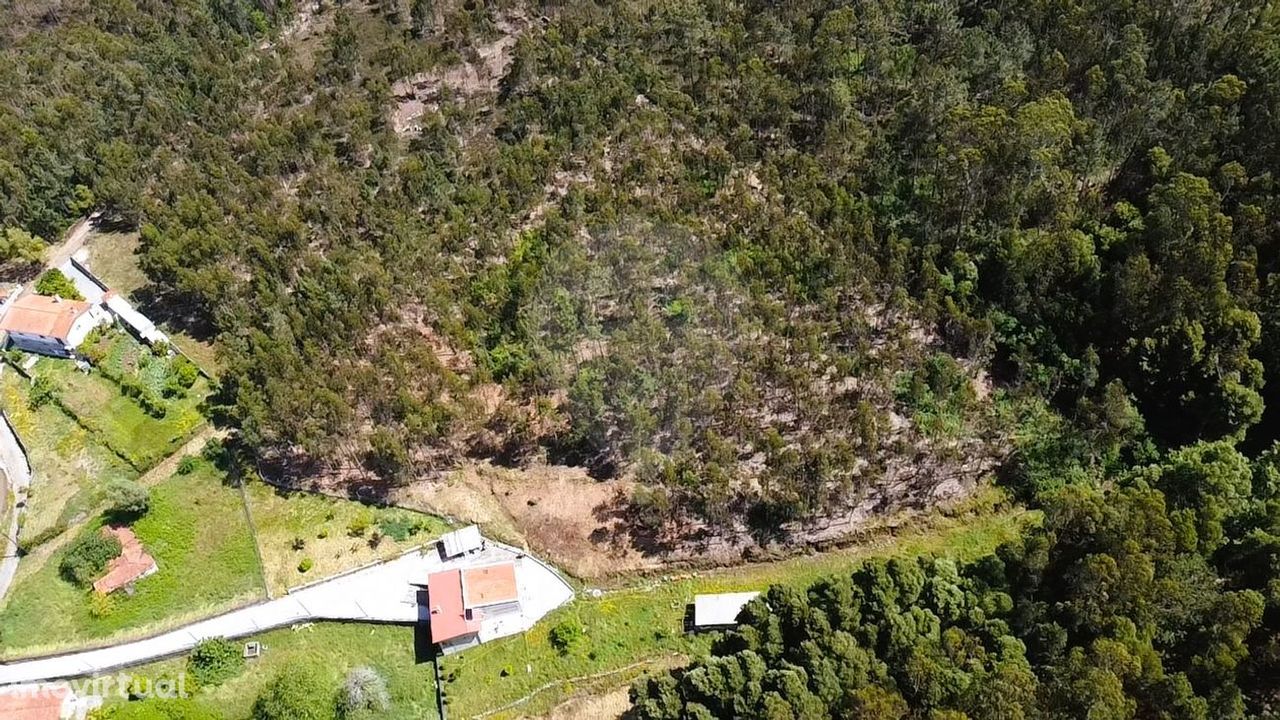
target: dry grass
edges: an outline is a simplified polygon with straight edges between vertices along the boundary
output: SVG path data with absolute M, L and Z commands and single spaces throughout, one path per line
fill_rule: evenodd
M 28 381 L 7 365 L 0 373 L 0 406 L 4 409 L 28 452 L 33 471 L 33 478 L 20 535 L 24 541 L 59 526 L 75 525 L 90 514 L 99 500 L 101 489 L 114 478 L 132 479 L 137 472 L 52 404 L 34 409 L 28 405 Z
M 378 508 L 347 500 L 303 492 L 285 494 L 261 482 L 253 482 L 246 488 L 268 585 L 273 596 L 279 596 L 289 589 L 380 560 L 391 558 L 437 537 L 449 527 L 442 519 L 433 516 L 397 508 Z M 311 559 L 311 568 L 305 572 L 299 570 L 304 559 Z M 357 534 L 352 530 L 361 525 L 366 528 Z M 404 539 L 392 537 L 397 530 Z M 302 549 L 294 549 L 299 540 Z M 404 528 L 411 528 L 411 534 L 405 533 Z

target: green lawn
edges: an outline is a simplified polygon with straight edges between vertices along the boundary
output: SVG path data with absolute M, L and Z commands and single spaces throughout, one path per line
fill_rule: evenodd
M 282 594 L 285 590 L 382 559 L 393 557 L 412 547 L 424 544 L 449 529 L 448 524 L 438 517 L 396 508 L 378 508 L 351 501 L 309 493 L 284 494 L 261 482 L 251 482 L 247 488 L 268 582 L 274 596 Z M 302 559 L 310 559 L 313 567 L 305 573 L 298 572 Z M 367 529 L 360 535 L 353 535 L 352 529 L 367 524 Z M 301 541 L 302 549 L 295 549 L 296 541 Z
M 871 557 L 944 554 L 962 558 L 978 557 L 1014 536 L 1031 515 L 1017 510 L 933 521 L 925 527 L 903 533 L 891 541 L 856 549 L 689 576 L 679 580 L 619 590 L 597 599 L 582 597 L 551 615 L 524 636 L 507 638 L 442 659 L 450 716 L 467 717 L 502 707 L 548 684 L 554 685 L 496 717 L 542 714 L 570 696 L 623 686 L 655 666 L 677 657 L 694 657 L 709 650 L 710 637 L 683 635 L 682 621 L 686 605 L 698 593 L 765 589 L 773 583 L 805 588 L 821 577 L 848 572 L 860 561 Z M 587 638 L 568 654 L 562 656 L 550 646 L 549 631 L 558 623 L 574 617 L 585 627 Z M 599 679 L 589 676 L 612 673 Z
M 210 391 L 207 381 L 201 376 L 185 396 L 166 401 L 167 413 L 162 419 L 149 416 L 136 401 L 123 395 L 119 386 L 97 370 L 87 373 L 81 372 L 69 361 L 42 357 L 32 369 L 33 377 L 49 377 L 58 387 L 61 404 L 77 418 L 78 422 L 93 432 L 101 442 L 140 471 L 146 470 L 172 453 L 206 421 L 200 410 L 201 404 Z M 154 383 L 147 370 L 133 370 L 144 383 Z
M 112 594 L 110 613 L 94 615 L 88 593 L 64 581 L 58 573 L 61 550 L 37 568 L 25 563 L 0 614 L 0 656 L 14 656 L 85 644 L 117 635 L 132 637 L 262 598 L 261 574 L 239 491 L 224 484 L 224 475 L 203 460 L 189 475 L 175 475 L 152 488 L 151 511 L 134 525 L 135 532 L 160 567 L 157 573 L 138 582 L 134 595 Z M 94 519 L 81 532 L 97 532 L 102 519 Z
M 83 521 L 99 503 L 102 489 L 112 480 L 120 478 L 136 478 L 137 472 L 87 431 L 52 404 L 32 410 L 28 403 L 29 382 L 12 368 L 6 365 L 0 373 L 0 406 L 8 416 L 28 452 L 34 475 L 34 482 L 23 517 L 20 538 L 24 542 L 53 535 L 60 529 Z
M 296 630 L 282 629 L 254 638 L 263 644 L 263 656 L 250 662 L 245 671 L 220 686 L 195 690 L 193 698 L 197 703 L 218 711 L 229 720 L 241 720 L 249 717 L 252 704 L 267 683 L 285 668 L 297 663 L 303 663 L 317 669 L 330 679 L 336 693 L 345 675 L 350 669 L 361 666 L 372 667 L 387 680 L 393 709 L 378 716 L 382 720 L 430 720 L 438 718 L 432 664 L 415 662 L 414 630 L 408 627 L 350 624 L 320 623 Z M 132 675 L 155 679 L 176 677 L 185 668 L 185 659 L 176 659 L 137 668 Z

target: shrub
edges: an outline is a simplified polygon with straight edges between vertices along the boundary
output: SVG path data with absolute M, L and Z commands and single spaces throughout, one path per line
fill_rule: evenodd
M 334 720 L 335 714 L 334 689 L 326 684 L 313 668 L 306 665 L 294 665 L 284 669 L 263 691 L 254 704 L 252 712 L 252 720 Z
M 581 623 L 575 618 L 569 618 L 555 625 L 550 631 L 550 644 L 562 655 L 566 655 L 578 643 L 585 638 L 585 631 Z
M 82 535 L 76 539 L 64 554 L 59 566 L 61 576 L 70 583 L 83 588 L 88 587 L 103 572 L 110 561 L 120 555 L 122 548 L 119 540 L 98 530 L 93 530 Z
M 314 563 L 311 557 L 304 557 L 299 563 L 298 568 L 298 572 L 304 574 L 308 572 L 314 567 Z
M 113 595 L 94 592 L 89 596 L 89 612 L 90 616 L 96 619 L 103 619 L 113 614 L 116 608 L 115 600 Z
M 364 536 L 371 526 L 372 521 L 368 513 L 361 511 L 348 525 L 348 532 L 351 537 L 360 537 Z
M 292 540 L 291 547 L 294 551 L 300 551 L 304 549 L 306 544 L 304 539 L 300 537 L 296 537 Z
M 179 475 L 188 475 L 196 470 L 199 464 L 199 459 L 194 456 L 186 455 L 179 462 L 176 470 Z
M 35 285 L 35 292 L 40 295 L 51 296 L 57 296 L 70 300 L 84 300 L 83 296 L 76 288 L 74 282 L 58 269 L 50 269 L 40 276 Z
M 202 686 L 218 685 L 239 673 L 244 666 L 244 660 L 239 644 L 224 638 L 208 638 L 200 642 L 192 651 L 187 660 L 188 671 L 196 682 Z
M 32 411 L 57 400 L 60 396 L 60 390 L 51 378 L 44 376 L 37 376 L 30 387 L 28 399 L 28 404 Z
M 380 519 L 377 524 L 382 534 L 398 542 L 403 542 L 423 529 L 422 521 L 406 513 L 396 513 Z
M 390 700 L 386 680 L 371 667 L 358 667 L 348 672 L 339 701 L 341 715 L 348 717 L 367 712 L 386 712 L 390 706 Z
M 182 387 L 188 389 L 192 387 L 198 378 L 199 372 L 198 367 L 184 356 L 178 355 L 172 361 L 170 370 L 174 381 Z
M 107 515 L 115 522 L 132 522 L 146 513 L 150 506 L 150 493 L 148 489 L 135 481 L 123 479 L 115 479 L 107 487 L 108 508 Z

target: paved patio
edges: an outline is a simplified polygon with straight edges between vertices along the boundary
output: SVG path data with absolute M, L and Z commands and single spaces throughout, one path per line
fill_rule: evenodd
M 433 546 L 421 552 L 415 551 L 398 558 L 293 591 L 288 596 L 218 616 L 146 639 L 97 649 L 38 659 L 0 664 L 0 685 L 37 682 L 94 675 L 186 653 L 203 639 L 214 637 L 239 638 L 298 623 L 325 620 L 410 624 L 427 621 L 429 608 L 419 600 L 431 572 L 514 561 L 519 568 L 522 614 L 503 625 L 501 636 L 526 631 L 549 612 L 573 599 L 573 588 L 549 566 L 515 548 L 489 541 L 482 552 L 445 561 Z

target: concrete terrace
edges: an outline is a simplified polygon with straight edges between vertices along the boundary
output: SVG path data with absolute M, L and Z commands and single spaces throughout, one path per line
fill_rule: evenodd
M 422 551 L 414 551 L 395 559 L 292 591 L 288 596 L 248 607 L 141 640 L 96 649 L 43 658 L 0 664 L 0 685 L 39 682 L 95 675 L 182 654 L 204 639 L 214 637 L 239 638 L 298 623 L 322 620 L 404 624 L 426 623 L 430 614 L 423 593 L 429 573 L 509 562 L 517 563 L 522 614 L 504 622 L 500 633 L 485 639 L 524 632 L 553 610 L 574 597 L 573 588 L 548 565 L 514 548 L 487 540 L 485 550 L 445 561 L 434 545 Z

